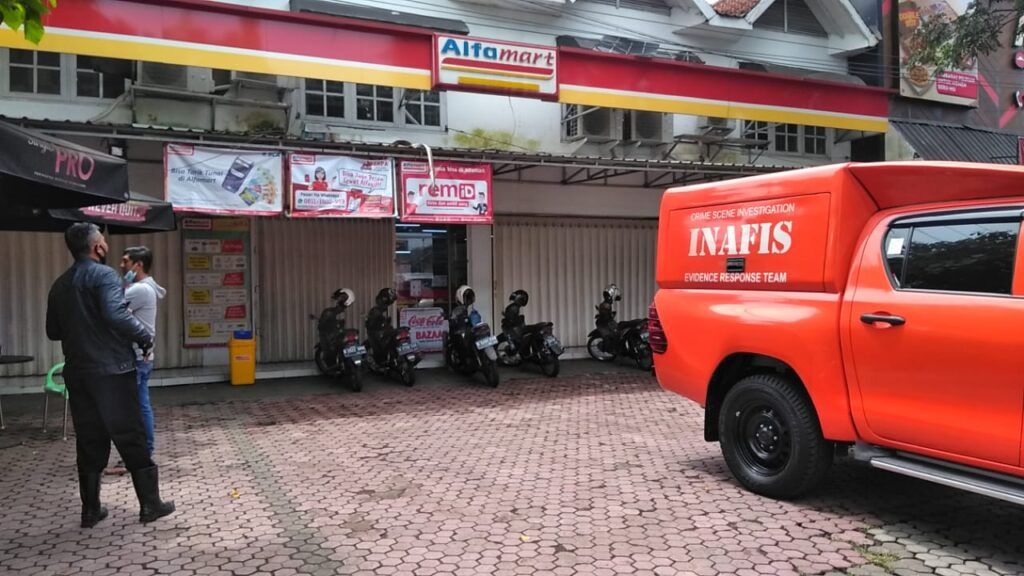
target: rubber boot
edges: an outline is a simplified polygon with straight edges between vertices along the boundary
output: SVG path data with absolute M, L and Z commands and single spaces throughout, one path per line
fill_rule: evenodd
M 175 511 L 174 501 L 161 501 L 159 491 L 158 466 L 151 467 L 132 471 L 131 475 L 135 491 L 140 504 L 140 522 L 148 523 L 171 514 Z
M 80 495 L 82 503 L 81 522 L 81 528 L 91 528 L 93 527 L 108 516 L 108 510 L 100 503 L 100 496 L 101 474 L 85 474 L 79 475 L 80 491 Z

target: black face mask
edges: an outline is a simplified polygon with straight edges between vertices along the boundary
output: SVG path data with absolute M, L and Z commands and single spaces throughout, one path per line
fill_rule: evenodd
M 106 265 L 107 261 L 107 252 L 103 250 L 102 256 L 100 253 L 100 249 L 97 249 L 96 252 L 97 257 L 100 264 Z

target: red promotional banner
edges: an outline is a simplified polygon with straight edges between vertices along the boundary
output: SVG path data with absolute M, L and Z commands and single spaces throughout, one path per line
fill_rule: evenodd
M 401 161 L 400 168 L 401 191 L 400 195 L 401 221 L 411 223 L 489 224 L 493 222 L 493 204 L 492 173 L 490 164 L 470 164 L 444 161 L 434 162 L 434 179 L 433 184 L 427 162 Z

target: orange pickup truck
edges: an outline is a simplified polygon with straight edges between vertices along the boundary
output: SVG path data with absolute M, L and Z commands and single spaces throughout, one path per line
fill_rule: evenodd
M 661 204 L 657 270 L 658 291 L 650 311 L 650 338 L 660 385 L 705 406 L 705 439 L 719 442 L 726 462 L 738 481 L 751 491 L 777 498 L 796 498 L 822 481 L 838 449 L 852 448 L 852 455 L 877 467 L 1024 505 L 1023 429 L 1024 411 L 1024 167 L 958 163 L 908 162 L 835 165 L 673 189 L 666 193 Z

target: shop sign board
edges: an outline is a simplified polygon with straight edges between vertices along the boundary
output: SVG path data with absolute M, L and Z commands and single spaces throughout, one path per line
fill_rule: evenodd
M 978 106 L 979 88 L 977 58 L 971 58 L 959 63 L 955 68 L 937 74 L 934 67 L 921 65 L 908 66 L 910 57 L 921 49 L 920 42 L 915 36 L 915 31 L 930 18 L 943 17 L 951 21 L 964 14 L 971 4 L 970 0 L 902 0 L 899 4 L 899 47 L 901 76 L 899 93 L 903 96 L 966 106 Z
M 434 38 L 433 80 L 435 87 L 477 92 L 524 95 L 542 99 L 556 99 L 558 94 L 558 49 L 554 47 L 516 43 L 469 37 L 437 34 Z
M 400 310 L 400 325 L 409 327 L 411 340 L 418 345 L 422 352 L 442 352 L 445 335 L 448 331 L 448 323 L 442 308 L 436 307 L 407 307 Z
M 434 162 L 434 175 L 433 186 L 428 163 L 415 161 L 401 161 L 400 166 L 401 189 L 400 194 L 401 221 L 411 223 L 489 224 L 493 222 L 493 197 L 491 164 L 472 164 L 444 161 Z
M 172 203 L 176 211 L 234 215 L 279 215 L 283 209 L 283 156 L 281 152 L 264 152 L 201 147 L 187 144 L 165 144 L 164 162 L 166 199 Z
M 394 164 L 392 159 L 371 159 L 319 154 L 293 153 L 288 156 L 289 163 L 291 198 L 290 217 L 337 217 L 390 218 L 396 216 L 396 207 L 394 199 Z
M 225 346 L 235 330 L 252 330 L 250 220 L 246 218 L 186 218 L 182 220 L 183 240 L 183 254 L 184 344 L 185 348 Z

